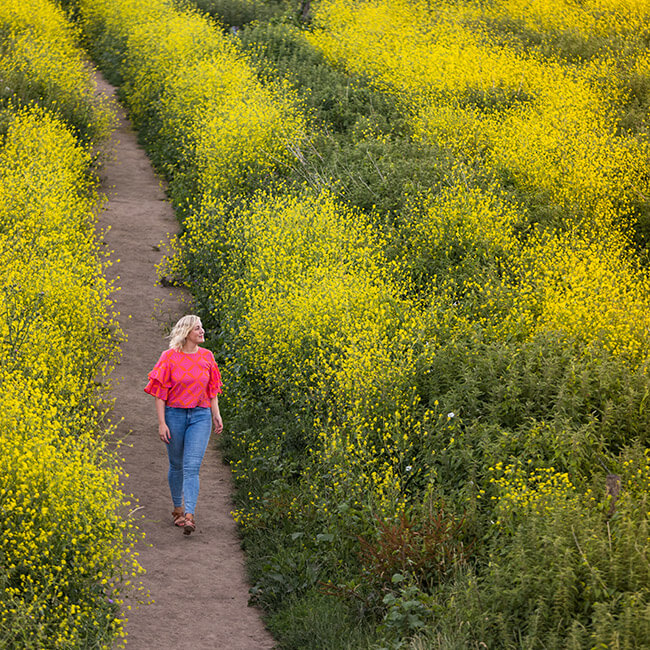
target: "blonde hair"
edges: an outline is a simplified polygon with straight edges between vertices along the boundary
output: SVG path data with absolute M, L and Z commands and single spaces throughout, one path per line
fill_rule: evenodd
M 182 317 L 173 327 L 169 336 L 170 340 L 169 344 L 169 348 L 178 351 L 182 349 L 188 335 L 200 320 L 198 316 L 190 314 Z

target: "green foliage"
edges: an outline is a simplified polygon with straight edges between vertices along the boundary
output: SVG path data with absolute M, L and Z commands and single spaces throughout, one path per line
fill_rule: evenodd
M 297 16 L 299 8 L 299 1 L 281 0 L 194 0 L 194 4 L 200 9 L 211 15 L 227 28 L 236 30 L 255 22 L 264 22 L 283 17 Z
M 309 592 L 300 598 L 293 598 L 288 600 L 281 611 L 274 614 L 267 619 L 269 627 L 276 637 L 281 639 L 279 648 L 298 648 L 317 647 L 326 650 L 370 650 L 374 632 L 372 626 L 365 621 L 359 621 L 344 601 L 327 596 L 317 590 Z
M 398 587 L 397 593 L 389 592 L 382 598 L 387 610 L 379 629 L 385 636 L 388 646 L 392 650 L 408 647 L 408 639 L 423 628 L 431 616 L 431 596 L 424 593 L 414 584 L 408 584 L 403 574 L 395 573 L 392 578 L 392 583 Z M 383 643 L 378 647 L 385 648 Z
M 647 454 L 631 447 L 620 458 L 620 496 L 606 498 L 605 482 L 603 474 L 595 473 L 592 489 L 580 494 L 564 475 L 548 471 L 534 473 L 506 468 L 499 484 L 497 526 L 502 526 L 511 540 L 491 555 L 491 568 L 483 583 L 483 597 L 494 603 L 494 611 L 500 612 L 498 625 L 512 631 L 507 644 L 514 645 L 516 641 L 533 648 L 545 646 L 555 648 L 565 647 L 569 638 L 571 647 L 585 647 L 592 644 L 610 645 L 616 638 L 625 638 L 631 647 L 643 647 L 648 637 L 647 620 L 639 613 L 647 610 L 649 595 L 646 570 L 638 540 L 645 537 L 648 524 L 645 489 L 648 479 Z
M 532 420 L 554 422 L 566 426 L 594 426 L 613 449 L 625 441 L 640 437 L 645 440 L 648 414 L 646 403 L 645 367 L 634 369 L 604 350 L 596 347 L 576 353 L 576 343 L 565 337 L 546 334 L 519 345 L 507 345 L 501 342 L 482 342 L 463 337 L 450 343 L 444 354 L 422 355 L 418 372 L 418 383 L 422 398 L 430 403 L 437 399 L 463 415 L 464 419 L 487 421 L 509 429 L 516 429 Z
M 311 139 L 294 163 L 291 175 L 295 183 L 306 184 L 317 190 L 326 186 L 349 205 L 375 215 L 379 222 L 396 219 L 407 207 L 408 201 L 441 185 L 450 165 L 444 155 L 433 147 L 415 141 L 405 112 L 393 99 L 372 89 L 364 79 L 351 76 L 332 66 L 305 38 L 304 32 L 287 23 L 252 24 L 238 33 L 238 38 L 256 65 L 260 76 L 264 81 L 281 75 L 296 88 L 305 110 L 311 121 Z
M 464 520 L 457 521 L 441 508 L 436 512 L 423 516 L 421 521 L 414 521 L 401 512 L 397 523 L 377 521 L 378 532 L 376 540 L 370 540 L 360 537 L 360 557 L 368 582 L 376 584 L 379 589 L 386 586 L 391 582 L 395 583 L 395 575 L 409 576 L 417 587 L 430 589 L 448 577 L 458 565 L 464 563 L 467 553 L 462 544 Z
M 288 554 L 283 549 L 275 557 L 271 556 L 264 566 L 260 577 L 250 590 L 252 601 L 264 608 L 270 610 L 277 609 L 282 602 L 292 597 L 299 596 L 312 589 L 318 582 L 318 578 L 320 573 L 318 565 L 314 563 L 313 557 L 310 553 Z

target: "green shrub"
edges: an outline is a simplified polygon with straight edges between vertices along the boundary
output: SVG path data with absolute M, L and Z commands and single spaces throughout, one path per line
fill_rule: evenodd
M 299 3 L 286 0 L 193 0 L 193 4 L 213 17 L 226 27 L 238 29 L 254 22 L 265 22 L 279 17 L 296 15 L 299 8 Z

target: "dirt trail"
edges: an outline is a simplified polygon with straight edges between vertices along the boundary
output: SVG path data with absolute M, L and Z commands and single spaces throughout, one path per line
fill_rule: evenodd
M 102 179 L 109 201 L 100 218 L 100 229 L 110 228 L 103 238 L 113 255 L 114 265 L 108 270 L 122 289 L 115 295 L 121 324 L 129 338 L 123 349 L 123 358 L 113 375 L 115 403 L 114 421 L 119 423 L 117 433 L 129 443 L 123 450 L 128 477 L 125 481 L 126 490 L 137 498 L 139 509 L 135 516 L 146 535 L 146 543 L 140 550 L 140 560 L 146 571 L 143 581 L 155 602 L 129 612 L 127 646 L 129 650 L 162 650 L 181 647 L 211 650 L 259 650 L 273 648 L 273 640 L 265 629 L 257 610 L 247 606 L 248 589 L 242 552 L 231 515 L 231 475 L 212 442 L 202 465 L 196 532 L 187 538 L 171 524 L 171 502 L 166 479 L 167 465 L 166 452 L 157 435 L 154 400 L 143 392 L 147 374 L 166 345 L 160 323 L 160 301 L 164 301 L 161 311 L 174 321 L 184 313 L 183 292 L 155 287 L 155 264 L 162 258 L 157 246 L 168 234 L 177 230 L 177 223 L 160 184 L 123 113 L 120 113 L 121 125 L 109 145 L 110 159 L 102 168 Z M 114 88 L 98 77 L 99 92 L 112 96 Z

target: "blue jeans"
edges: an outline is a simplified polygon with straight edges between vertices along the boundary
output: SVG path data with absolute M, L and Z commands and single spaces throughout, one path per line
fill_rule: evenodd
M 210 437 L 212 425 L 211 409 L 199 407 L 191 408 L 181 408 L 165 406 L 165 420 L 171 434 L 171 438 L 167 446 L 169 461 L 168 479 L 174 507 L 179 507 L 183 505 L 183 496 L 185 503 L 185 512 L 194 513 L 199 491 L 199 469 Z

